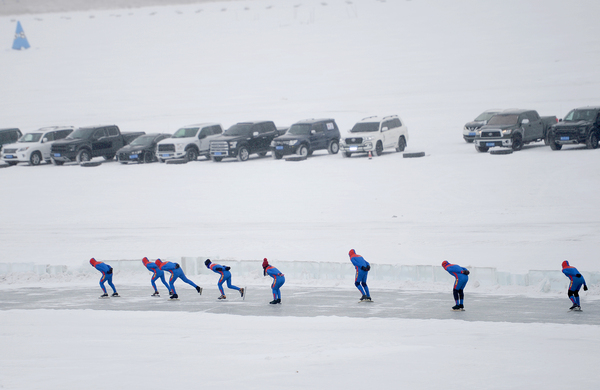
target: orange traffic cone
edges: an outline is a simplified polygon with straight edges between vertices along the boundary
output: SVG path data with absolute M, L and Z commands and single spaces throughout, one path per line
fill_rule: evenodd
M 368 153 L 368 158 L 371 159 L 372 159 L 372 154 L 370 150 Z

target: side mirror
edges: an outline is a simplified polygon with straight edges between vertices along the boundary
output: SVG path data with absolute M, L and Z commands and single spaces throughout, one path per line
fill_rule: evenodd
M 560 117 L 559 122 L 562 122 L 564 120 L 561 118 Z
M 382 131 L 387 131 L 388 129 L 388 127 L 384 127 L 383 126 Z
M 525 118 L 526 119 L 523 119 L 521 123 L 522 125 L 529 124 L 529 119 Z
M 313 135 L 317 134 L 316 133 L 316 130 L 313 129 L 313 131 L 312 129 L 310 133 Z
M 41 142 L 41 143 L 45 143 L 49 141 L 48 140 L 47 138 L 43 138 Z
M 259 136 L 260 133 L 257 131 L 256 131 L 252 133 L 253 137 L 255 137 Z
M 483 125 L 486 125 L 488 121 L 486 120 L 484 120 L 483 123 Z

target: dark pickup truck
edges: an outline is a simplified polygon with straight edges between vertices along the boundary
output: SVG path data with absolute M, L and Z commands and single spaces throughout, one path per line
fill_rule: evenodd
M 122 134 L 116 125 L 108 125 L 106 126 L 98 126 L 82 127 L 77 129 L 64 139 L 54 142 L 52 146 L 50 155 L 52 160 L 55 165 L 61 165 L 67 162 L 77 161 L 79 163 L 91 160 L 92 158 L 101 156 L 108 160 L 113 159 L 119 149 L 128 144 L 136 138 L 145 134 L 144 132 L 126 133 Z
M 577 108 L 571 111 L 558 123 L 553 125 L 550 130 L 548 136 L 548 142 L 552 150 L 560 150 L 564 144 L 586 144 L 588 149 L 595 149 L 599 147 L 600 131 L 600 107 L 584 107 L 582 108 Z
M 250 154 L 257 154 L 264 157 L 270 150 L 270 145 L 274 138 L 281 134 L 272 121 L 256 121 L 254 122 L 243 122 L 235 124 L 228 129 L 221 135 L 211 139 L 210 144 L 210 156 L 213 161 L 218 162 L 227 157 L 236 157 L 240 161 L 247 161 Z
M 486 152 L 492 147 L 502 147 L 511 148 L 515 151 L 521 150 L 524 145 L 532 142 L 543 141 L 547 143 L 547 135 L 549 130 L 552 125 L 558 122 L 556 116 L 550 116 L 540 117 L 536 110 L 509 109 L 505 110 L 491 117 L 486 125 L 482 126 L 477 132 L 474 140 L 475 148 L 478 152 Z

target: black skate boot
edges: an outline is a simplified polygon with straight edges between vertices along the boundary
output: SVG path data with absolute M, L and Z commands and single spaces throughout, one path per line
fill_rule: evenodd
M 115 297 L 120 297 L 120 295 L 116 292 L 115 292 L 110 296 Z
M 174 294 L 170 296 L 171 301 L 172 300 L 176 300 L 178 299 L 178 295 L 176 294 Z
M 150 296 L 156 297 L 160 297 L 160 295 L 158 291 L 156 291 Z
M 202 292 L 202 288 L 198 286 L 196 288 L 197 291 L 201 296 Z
M 275 298 L 274 300 L 269 303 L 272 304 L 277 304 L 278 302 L 277 298 L 276 300 Z

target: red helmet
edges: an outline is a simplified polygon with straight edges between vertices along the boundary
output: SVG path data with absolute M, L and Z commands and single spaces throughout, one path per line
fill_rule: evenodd
M 349 252 L 349 256 L 351 257 L 355 255 L 356 255 L 356 253 L 354 249 L 351 249 Z
M 447 261 L 443 261 L 442 263 L 442 267 L 446 268 L 450 263 Z
M 143 264 L 146 265 L 150 262 L 149 261 L 147 257 L 144 257 L 142 260 Z
M 263 261 L 262 265 L 263 269 L 269 266 L 269 264 L 267 258 L 264 258 Z
M 91 258 L 89 262 L 90 262 L 91 265 L 95 267 L 98 262 L 94 259 L 96 258 Z
M 567 262 L 566 260 L 562 262 L 562 268 L 564 269 L 570 266 L 568 260 Z

